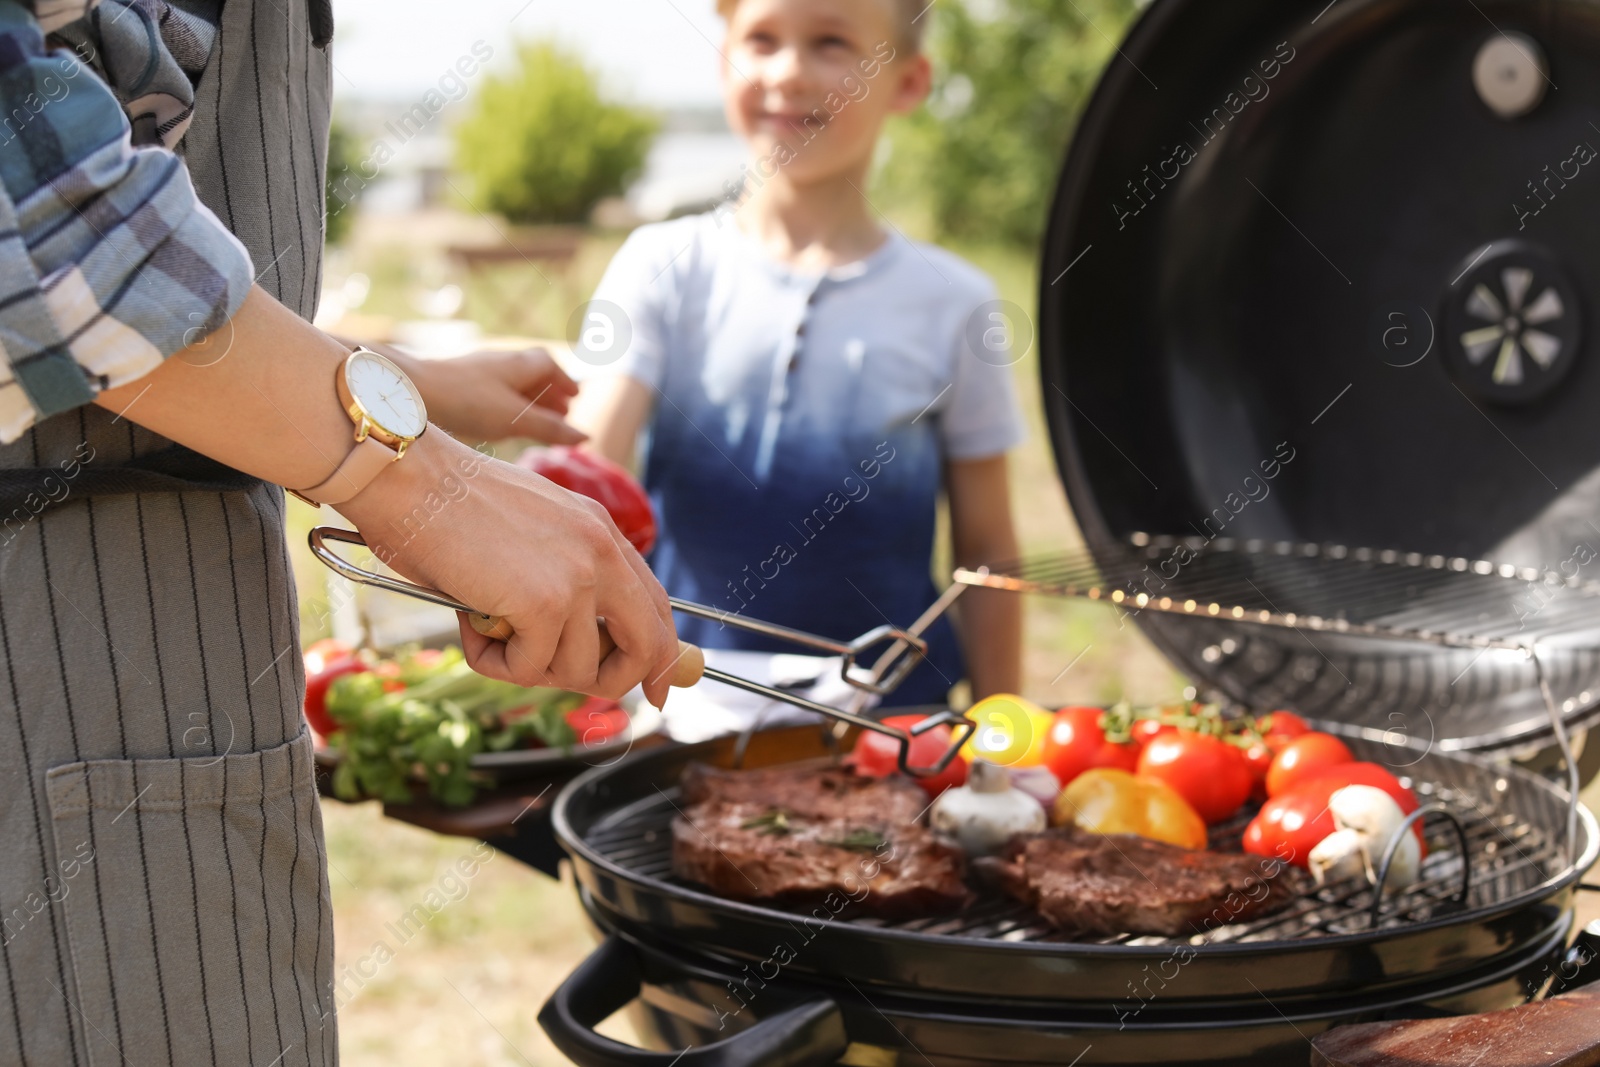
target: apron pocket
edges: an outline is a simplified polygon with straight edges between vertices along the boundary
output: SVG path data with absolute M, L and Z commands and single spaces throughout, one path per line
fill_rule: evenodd
M 119 1067 L 125 1062 L 318 1065 L 337 1062 L 332 989 L 332 928 L 309 731 L 266 751 L 215 757 L 88 761 L 52 768 L 47 774 L 47 789 L 76 989 L 64 991 L 81 1021 L 92 1067 Z

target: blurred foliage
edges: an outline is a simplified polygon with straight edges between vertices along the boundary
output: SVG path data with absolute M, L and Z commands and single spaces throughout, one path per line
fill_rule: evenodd
M 1138 8 L 1133 0 L 949 0 L 934 7 L 928 50 L 935 66 L 935 89 L 928 105 L 896 126 L 884 180 L 898 198 L 922 202 L 939 237 L 1036 246 L 1044 230 L 1064 151 L 1083 106 Z
M 601 198 L 620 194 L 640 171 L 660 123 L 647 112 L 603 100 L 596 75 L 575 55 L 548 41 L 535 41 L 518 48 L 518 68 L 507 76 L 492 76 L 477 95 L 471 113 L 456 130 L 458 164 L 474 183 L 482 206 L 518 223 L 582 223 Z
M 357 139 L 344 124 L 335 119 L 330 124 L 326 164 L 325 243 L 330 246 L 340 244 L 348 233 L 355 219 L 355 203 L 359 198 L 359 192 L 365 183 L 359 176 L 346 180 L 361 161 L 360 146 Z

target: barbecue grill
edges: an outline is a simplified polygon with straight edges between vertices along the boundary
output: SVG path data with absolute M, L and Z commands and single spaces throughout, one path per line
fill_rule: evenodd
M 672 876 L 670 822 L 678 814 L 677 779 L 691 761 L 731 765 L 740 742 L 727 738 L 655 753 L 583 776 L 557 801 L 556 835 L 572 855 L 588 909 L 601 927 L 644 944 L 690 946 L 698 954 L 754 975 L 783 943 L 797 949 L 780 973 L 786 991 L 835 985 L 846 976 L 860 998 L 915 995 L 922 1008 L 971 1015 L 997 1010 L 1064 1012 L 1083 1026 L 1132 1034 L 1155 1022 L 1184 1031 L 1230 1019 L 1252 1031 L 1284 1013 L 1350 1019 L 1329 1004 L 1434 999 L 1437 991 L 1493 974 L 1497 983 L 1565 944 L 1577 871 L 1593 862 L 1600 842 L 1592 815 L 1580 811 L 1578 864 L 1567 863 L 1562 840 L 1567 806 L 1561 789 L 1530 773 L 1418 750 L 1408 774 L 1421 800 L 1443 804 L 1462 821 L 1469 864 L 1449 820 L 1431 817 L 1424 823 L 1430 849 L 1420 882 L 1379 902 L 1363 877 L 1308 893 L 1285 911 L 1247 923 L 1216 926 L 1191 938 L 1135 937 L 1073 939 L 1056 932 L 1024 906 L 992 892 L 956 916 L 899 921 L 823 917 L 725 900 Z M 827 757 L 832 733 L 798 727 L 759 734 L 743 754 L 746 768 Z M 1191 1048 L 1175 1059 L 1169 1043 L 1159 1062 L 1239 1062 L 1242 1046 L 1232 1043 L 1199 1061 Z M 1471 999 L 1476 1010 L 1507 1006 L 1528 993 L 1526 985 Z M 709 1006 L 740 1016 L 737 985 Z M 1216 847 L 1237 846 L 1238 822 L 1216 832 Z M 1357 756 L 1379 759 L 1393 750 L 1356 740 Z M 1282 1052 L 1283 1034 L 1264 1047 L 1253 1033 L 1253 1054 Z M 589 1060 L 579 1062 L 665 1062 L 647 1059 Z M 1101 1038 L 1102 1055 L 1116 1041 Z
M 1387 896 L 1358 881 L 1306 892 L 1282 913 L 1181 938 L 1066 938 L 1011 901 L 990 894 L 955 917 L 897 922 L 795 912 L 719 899 L 670 874 L 677 777 L 691 761 L 761 766 L 827 758 L 850 738 L 805 727 L 657 752 L 578 778 L 558 800 L 553 822 L 604 945 L 548 1003 L 540 1019 L 558 1046 L 585 1067 L 637 1064 L 1287 1064 L 1308 1062 L 1307 1039 L 1341 1022 L 1493 1010 L 1559 989 L 1579 879 L 1600 850 L 1596 821 L 1576 803 L 1579 772 L 1568 735 L 1600 719 L 1600 419 L 1600 369 L 1585 327 L 1600 270 L 1600 219 L 1569 176 L 1535 188 L 1580 140 L 1600 141 L 1582 106 L 1600 86 L 1600 7 L 1580 1 L 1154 0 L 1118 49 L 1073 137 L 1043 249 L 1039 326 L 1042 393 L 1058 467 L 1086 549 L 955 574 L 958 583 L 1096 600 L 1128 616 L 1210 696 L 1257 711 L 1287 706 L 1346 736 L 1357 756 L 1389 765 L 1423 799 L 1429 852 L 1419 884 Z M 652 1012 L 662 1050 L 632 1050 L 593 1033 L 593 1025 L 636 995 Z M 1519 768 L 1510 758 L 1554 746 L 1567 766 L 1559 783 Z M 1214 847 L 1230 847 L 1238 824 L 1216 830 Z

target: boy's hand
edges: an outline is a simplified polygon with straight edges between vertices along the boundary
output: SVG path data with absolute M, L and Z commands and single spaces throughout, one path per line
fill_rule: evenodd
M 432 421 L 454 435 L 468 441 L 494 441 L 522 437 L 548 444 L 577 444 L 586 437 L 562 418 L 578 388 L 545 349 L 536 347 L 513 351 L 481 351 L 448 360 L 418 360 L 382 348 L 383 352 L 401 364 L 421 392 Z

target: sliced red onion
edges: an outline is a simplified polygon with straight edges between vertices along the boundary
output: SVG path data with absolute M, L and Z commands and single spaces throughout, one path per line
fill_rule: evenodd
M 1047 811 L 1051 810 L 1062 789 L 1061 783 L 1048 768 L 1041 766 L 1033 766 L 1021 768 L 1011 767 L 1011 787 L 1027 794 L 1037 800 Z

